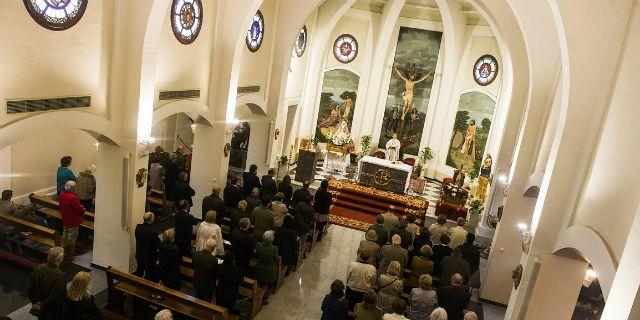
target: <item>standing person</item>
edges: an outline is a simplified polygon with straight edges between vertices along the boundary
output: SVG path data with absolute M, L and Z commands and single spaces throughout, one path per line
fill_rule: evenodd
M 136 247 L 136 253 L 137 269 L 133 274 L 151 281 L 156 281 L 157 277 L 156 263 L 158 258 L 158 251 L 160 242 L 156 232 L 153 228 L 154 214 L 150 212 L 146 212 L 143 216 L 143 223 L 137 225 L 135 229 Z
M 395 228 L 399 220 L 397 216 L 395 214 L 395 206 L 391 205 L 390 205 L 387 212 L 381 215 L 383 217 L 384 221 L 383 223 L 385 231 L 389 234 L 389 237 L 391 237 L 390 233 L 393 228 Z
M 366 293 L 373 291 L 373 282 L 376 275 L 376 267 L 368 263 L 369 257 L 369 252 L 364 251 L 359 254 L 357 261 L 350 263 L 347 269 L 347 275 L 346 280 L 347 284 L 346 293 L 346 297 L 349 303 L 349 310 L 353 311 L 357 303 L 363 302 L 363 298 Z
M 398 301 L 402 301 L 403 285 L 403 281 L 401 277 L 402 271 L 401 265 L 396 261 L 392 261 L 389 265 L 386 273 L 380 274 L 378 282 L 379 290 L 378 288 L 379 305 L 385 313 L 391 313 L 394 302 Z
M 277 192 L 277 186 L 275 181 L 273 177 L 275 176 L 275 170 L 271 167 L 268 171 L 267 175 L 263 175 L 261 179 L 262 191 L 262 195 L 264 196 L 273 197 Z
M 170 310 L 166 309 L 164 309 L 160 311 L 155 315 L 154 320 L 173 320 L 173 316 Z
M 464 228 L 466 222 L 464 218 L 461 217 L 457 219 L 457 225 L 448 230 L 448 235 L 450 238 L 450 242 L 449 244 L 450 248 L 454 249 L 461 245 L 465 242 L 466 238 L 468 232 Z
M 273 245 L 274 237 L 274 232 L 270 230 L 265 232 L 262 237 L 262 241 L 256 244 L 256 279 L 259 285 L 263 288 L 264 292 L 263 304 L 267 303 L 269 293 L 270 289 L 274 286 L 277 280 L 277 271 L 278 249 L 277 247 Z
M 291 203 L 292 198 L 293 190 L 291 183 L 291 178 L 289 175 L 285 175 L 282 180 L 278 186 L 278 192 L 282 192 L 284 195 L 284 203 L 289 206 Z
M 189 203 L 185 200 L 180 200 L 178 204 L 178 210 L 174 216 L 175 241 L 180 250 L 181 255 L 189 257 L 192 255 L 191 250 L 191 242 L 193 234 L 193 226 L 198 224 L 199 220 L 192 216 L 189 212 Z
M 187 158 L 185 152 L 185 146 L 181 144 L 179 144 L 176 149 L 175 153 L 176 157 L 176 165 L 180 171 L 186 171 Z
M 310 192 L 309 189 L 310 183 L 308 180 L 303 182 L 303 186 L 295 191 L 292 196 L 292 205 L 295 207 L 297 203 L 302 202 L 306 202 L 313 198 L 312 197 Z
M 414 240 L 420 228 L 419 227 L 416 223 L 416 219 L 415 215 L 411 214 L 409 214 L 407 218 L 407 225 L 404 229 L 412 235 L 412 241 Z
M 463 284 L 468 285 L 471 275 L 469 264 L 462 258 L 462 253 L 460 247 L 453 250 L 452 255 L 443 258 L 440 264 L 440 274 L 441 280 L 438 286 L 443 287 L 449 284 L 448 279 L 451 279 L 452 275 L 457 274 L 461 275 L 463 279 Z
M 250 195 L 248 196 L 244 199 L 247 203 L 247 210 L 249 213 L 253 213 L 253 210 L 258 207 L 262 204 L 260 193 L 260 189 L 256 187 L 254 187 L 251 191 Z
M 406 249 L 408 250 L 410 246 L 411 246 L 413 241 L 413 237 L 411 233 L 410 232 L 406 230 L 407 226 L 407 220 L 402 219 L 397 222 L 396 227 L 391 230 L 390 232 L 390 236 L 392 236 L 396 234 L 400 235 L 401 239 L 401 246 Z
M 225 254 L 223 263 L 219 270 L 218 285 L 216 289 L 216 305 L 220 306 L 229 310 L 233 310 L 238 296 L 239 290 L 243 277 L 243 270 L 235 264 L 235 257 L 232 251 Z
M 195 190 L 190 186 L 188 181 L 190 176 L 185 172 L 180 172 L 178 180 L 173 186 L 171 190 L 171 200 L 177 203 L 182 200 L 186 200 L 191 208 L 193 205 L 192 197 L 195 196 Z
M 231 237 L 232 249 L 235 255 L 237 265 L 242 268 L 245 274 L 250 270 L 250 261 L 254 254 L 255 242 L 252 232 L 249 230 L 250 222 L 250 218 L 241 218 L 239 221 L 239 228 L 233 229 L 231 233 Z
M 178 178 L 180 171 L 176 164 L 176 154 L 172 154 L 161 163 L 159 163 L 163 166 L 165 175 L 164 174 L 165 194 L 166 199 L 172 199 L 171 195 L 172 189 Z
M 450 256 L 453 250 L 448 246 L 449 241 L 449 237 L 445 234 L 440 237 L 440 243 L 433 246 L 432 250 L 433 252 L 431 259 L 434 263 L 434 275 L 439 276 L 440 274 L 440 264 L 443 258 L 447 256 Z
M 77 178 L 77 195 L 81 203 L 87 211 L 94 212 L 95 209 L 94 204 L 96 189 L 96 181 L 95 176 L 96 165 L 90 164 L 85 171 L 80 172 Z
M 228 182 L 224 189 L 223 196 L 224 203 L 226 207 L 228 212 L 232 211 L 233 209 L 238 207 L 238 203 L 244 198 L 237 184 L 239 180 L 235 177 L 230 177 Z
M 449 320 L 463 320 L 463 313 L 469 304 L 471 295 L 469 290 L 463 286 L 463 277 L 459 274 L 454 274 L 451 278 L 451 285 L 442 288 L 438 291 L 437 295 L 440 306 L 445 309 Z
M 464 315 L 464 320 L 478 320 L 478 317 L 476 313 L 472 311 L 466 311 Z
M 65 249 L 65 263 L 72 261 L 74 256 L 76 240 L 78 236 L 79 228 L 83 221 L 84 215 L 86 210 L 81 204 L 75 192 L 76 188 L 76 183 L 70 180 L 66 182 L 64 190 L 59 195 L 59 207 L 62 218 L 63 229 L 62 242 Z
M 305 247 L 307 242 L 307 237 L 312 233 L 313 229 L 313 220 L 315 212 L 314 208 L 308 203 L 312 200 L 308 199 L 307 201 L 299 202 L 295 205 L 293 214 L 294 212 L 295 226 L 299 233 L 300 239 L 302 242 L 302 247 Z
M 259 179 L 257 175 L 257 165 L 251 164 L 248 171 L 243 173 L 243 193 L 245 196 L 249 196 L 254 188 L 262 189 L 262 187 Z
M 270 199 L 264 196 L 261 200 L 261 205 L 253 210 L 252 217 L 252 223 L 254 227 L 254 236 L 257 240 L 262 239 L 262 235 L 268 230 L 274 230 L 274 214 L 268 206 L 270 203 Z
M 383 316 L 384 312 L 377 305 L 377 297 L 374 291 L 370 291 L 365 294 L 362 303 L 358 303 L 355 307 L 355 320 L 381 320 Z
M 251 215 L 251 213 L 247 211 L 246 212 L 247 204 L 245 200 L 241 200 L 238 204 L 236 209 L 234 210 L 230 217 L 231 221 L 230 230 L 232 230 L 238 228 L 240 219 L 245 218 L 246 218 L 250 219 Z
M 278 248 L 279 255 L 282 259 L 282 264 L 287 267 L 286 274 L 287 276 L 297 263 L 298 234 L 294 227 L 293 217 L 286 215 L 282 227 L 276 230 L 275 239 L 275 243 Z
M 434 262 L 430 260 L 430 259 L 433 254 L 432 248 L 427 245 L 423 245 L 419 251 L 419 255 L 413 257 L 412 263 L 411 274 L 411 278 L 414 281 L 420 277 L 424 274 L 433 274 Z
M 324 229 L 327 223 L 330 210 L 333 200 L 333 196 L 329 193 L 328 189 L 329 185 L 328 180 L 324 179 L 321 183 L 320 188 L 316 191 L 314 201 L 314 208 L 316 213 L 317 229 L 319 234 L 318 235 L 317 241 L 321 241 L 322 236 L 324 232 Z
M 389 237 L 387 232 L 384 227 L 384 218 L 382 215 L 378 215 L 377 217 L 376 215 L 376 224 L 371 225 L 368 230 L 372 230 L 376 232 L 377 236 L 377 242 L 380 247 L 384 246 L 387 242 Z
M 63 319 L 63 308 L 66 292 L 65 273 L 59 269 L 64 257 L 64 249 L 60 247 L 54 247 L 49 250 L 47 258 L 47 262 L 36 267 L 31 275 L 28 285 L 28 298 L 33 305 L 31 310 L 31 314 L 36 315 L 39 320 L 46 320 L 50 319 L 55 320 Z
M 423 226 L 420 230 L 419 234 L 414 238 L 413 245 L 413 249 L 410 253 L 410 257 L 414 256 L 419 255 L 419 252 L 424 245 L 428 245 L 431 248 L 433 245 L 431 241 L 431 236 L 428 230 L 428 228 L 424 227 Z
M 221 189 L 218 185 L 214 185 L 210 195 L 203 198 L 202 205 L 202 210 L 201 212 L 202 216 L 202 220 L 204 220 L 207 213 L 211 210 L 217 212 L 216 221 L 217 225 L 221 225 L 226 210 L 225 209 L 224 201 L 220 196 Z
M 399 262 L 401 267 L 403 268 L 407 265 L 408 259 L 408 251 L 400 246 L 401 242 L 401 239 L 399 235 L 394 235 L 392 238 L 392 242 L 390 245 L 386 245 L 382 247 L 379 253 L 379 257 L 380 264 L 379 269 L 379 273 L 384 273 L 392 261 Z
M 222 232 L 220 226 L 215 223 L 217 214 L 215 211 L 208 211 L 205 217 L 205 221 L 201 222 L 197 229 L 196 242 L 195 247 L 195 251 L 203 250 L 206 241 L 211 238 L 215 239 L 217 243 L 217 247 L 214 249 L 213 254 L 215 256 L 222 256 L 225 254 L 224 247 Z
M 277 229 L 283 226 L 284 219 L 288 214 L 288 209 L 284 201 L 284 194 L 278 191 L 273 198 L 273 200 L 270 205 L 272 211 L 274 215 L 274 227 Z
M 163 238 L 159 248 L 159 273 L 162 284 L 166 287 L 176 290 L 180 290 L 180 277 L 181 279 L 180 264 L 182 260 L 179 249 L 175 244 L 175 229 L 168 229 L 163 232 Z
M 210 238 L 206 240 L 203 249 L 194 253 L 192 262 L 194 270 L 193 281 L 195 292 L 195 297 L 210 303 L 216 287 L 218 274 L 218 259 L 212 254 L 217 246 L 216 239 Z
M 474 245 L 475 239 L 475 234 L 469 232 L 466 237 L 466 242 L 458 248 L 461 248 L 462 258 L 467 261 L 470 267 L 472 275 L 479 270 L 480 257 L 480 253 L 479 248 Z
M 427 274 L 422 274 L 419 279 L 419 288 L 413 288 L 411 292 L 411 309 L 409 313 L 409 318 L 412 320 L 423 320 L 428 318 L 438 304 L 437 293 L 433 290 L 432 285 L 433 281 L 431 276 Z
M 321 320 L 345 320 L 349 319 L 348 312 L 348 303 L 345 297 L 344 291 L 345 287 L 344 283 L 339 280 L 335 280 L 331 285 L 331 291 L 323 300 L 321 308 L 322 312 Z
M 73 172 L 69 167 L 71 166 L 72 162 L 72 156 L 63 156 L 60 161 L 60 166 L 57 170 L 56 178 L 57 182 L 57 195 L 64 191 L 66 182 L 71 181 L 76 181 L 76 177 Z
M 169 157 L 169 154 L 166 152 L 164 150 L 161 146 L 157 146 L 154 148 L 154 152 L 150 153 L 149 156 L 149 164 L 157 163 L 161 163 L 164 159 Z
M 446 235 L 448 233 L 448 229 L 445 224 L 447 220 L 445 215 L 440 214 L 437 218 L 437 219 L 436 223 L 431 224 L 429 228 L 429 232 L 431 235 L 431 241 L 433 245 L 441 244 L 440 240 L 442 235 Z
M 431 314 L 429 320 L 447 320 L 448 318 L 447 313 L 444 308 L 441 307 L 437 307 Z
M 377 256 L 380 250 L 380 246 L 376 243 L 377 239 L 377 233 L 373 230 L 368 230 L 365 234 L 365 239 L 360 242 L 357 252 L 359 256 L 361 252 L 368 251 L 369 255 L 368 263 L 375 267 L 377 264 Z
M 89 285 L 91 278 L 90 273 L 81 271 L 74 276 L 67 292 L 67 296 L 65 305 L 64 318 L 66 320 L 96 320 L 101 319 L 101 309 L 97 306 L 93 295 L 89 290 Z
M 392 303 L 392 304 L 391 308 L 388 313 L 387 313 L 381 318 L 384 320 L 410 320 L 404 316 L 404 314 L 406 310 L 406 303 L 402 300 L 397 300 Z
M 164 168 L 159 162 L 153 162 L 155 163 L 150 163 L 149 168 L 149 178 L 148 185 L 150 189 L 153 189 L 163 191 L 165 190 L 164 179 Z

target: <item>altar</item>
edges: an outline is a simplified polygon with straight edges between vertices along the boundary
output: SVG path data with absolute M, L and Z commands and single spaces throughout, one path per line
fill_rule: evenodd
M 404 194 L 408 188 L 413 167 L 403 163 L 393 163 L 387 160 L 369 156 L 365 156 L 359 161 L 358 168 L 358 182 L 362 185 L 372 187 L 381 190 Z
M 350 155 L 348 152 L 346 153 L 331 151 L 325 151 L 324 154 L 323 170 L 327 172 L 337 171 L 344 174 L 346 170 L 350 163 Z

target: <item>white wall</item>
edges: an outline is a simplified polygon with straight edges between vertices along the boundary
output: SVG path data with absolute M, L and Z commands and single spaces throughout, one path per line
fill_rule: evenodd
M 11 188 L 11 159 L 12 161 L 11 152 L 11 146 L 8 146 L 0 150 L 0 190 L 6 190 Z
M 267 149 L 266 147 L 271 137 L 270 132 L 270 122 L 263 120 L 249 122 L 251 128 L 247 158 L 246 167 L 247 170 L 251 164 L 256 164 L 258 167 L 258 171 L 260 174 L 265 173 L 270 166 L 270 164 L 265 163 L 267 155 Z

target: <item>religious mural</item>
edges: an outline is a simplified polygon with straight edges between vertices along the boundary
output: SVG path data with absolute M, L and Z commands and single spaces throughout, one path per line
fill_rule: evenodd
M 470 92 L 461 95 L 455 121 L 449 150 L 446 162 L 447 165 L 461 170 L 466 173 L 473 173 L 477 176 L 479 170 L 481 165 L 491 125 L 491 121 L 495 108 L 495 101 L 484 93 L 478 92 Z
M 251 128 L 248 122 L 245 121 L 237 124 L 233 131 L 232 137 L 230 145 L 231 145 L 229 162 L 229 166 L 242 169 L 243 171 L 246 166 Z
M 401 27 L 399 32 L 398 41 L 395 54 L 385 109 L 385 114 L 378 144 L 378 148 L 385 148 L 387 142 L 396 132 L 401 143 L 400 155 L 405 154 L 418 155 L 424 125 L 433 82 L 433 73 L 437 64 L 442 35 L 440 32 L 405 27 Z
M 336 145 L 340 145 L 348 143 L 351 128 L 359 81 L 359 76 L 351 71 L 340 69 L 337 69 L 324 72 L 324 77 L 315 136 L 321 141 L 325 143 L 331 141 Z

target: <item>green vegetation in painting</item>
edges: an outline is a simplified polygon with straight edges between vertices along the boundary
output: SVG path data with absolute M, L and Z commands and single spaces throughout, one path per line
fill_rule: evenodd
M 349 136 L 353 118 L 353 114 L 357 96 L 357 90 L 359 82 L 359 76 L 349 70 L 337 69 L 325 72 L 324 77 L 317 120 L 316 132 L 315 137 L 321 142 L 328 142 L 335 134 Z

